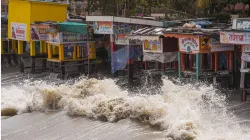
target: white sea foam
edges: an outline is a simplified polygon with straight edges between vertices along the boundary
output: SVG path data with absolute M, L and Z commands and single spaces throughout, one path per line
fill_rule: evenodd
M 68 112 L 69 115 L 78 115 L 113 122 L 128 118 L 133 119 L 156 126 L 162 129 L 166 132 L 166 137 L 170 139 L 182 140 L 190 140 L 194 139 L 201 140 L 245 140 L 250 139 L 249 130 L 244 128 L 237 123 L 233 114 L 227 109 L 225 96 L 216 93 L 215 89 L 211 86 L 176 85 L 171 81 L 167 79 L 163 79 L 164 84 L 161 89 L 162 93 L 152 94 L 145 94 L 141 93 L 135 94 L 129 94 L 126 90 L 122 90 L 116 85 L 114 80 L 108 79 L 101 80 L 81 78 L 81 79 L 70 85 L 66 84 L 55 85 L 55 84 L 42 81 L 31 82 L 27 81 L 21 86 L 13 86 L 2 88 L 2 108 L 13 108 L 17 109 L 19 113 L 35 110 L 62 109 Z

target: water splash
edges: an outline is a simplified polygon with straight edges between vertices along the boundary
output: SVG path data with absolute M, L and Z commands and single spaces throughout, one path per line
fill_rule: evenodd
M 91 118 L 114 122 L 127 118 L 139 120 L 140 121 L 160 128 L 166 132 L 166 137 L 170 139 L 179 140 L 191 140 L 195 139 L 202 140 L 243 140 L 250 139 L 249 130 L 244 128 L 238 124 L 234 115 L 232 112 L 228 111 L 226 101 L 226 97 L 218 93 L 214 87 L 202 85 L 196 86 L 189 84 L 186 85 L 176 84 L 166 78 L 163 79 L 163 85 L 161 89 L 161 93 L 153 94 L 152 93 L 146 94 L 139 93 L 135 94 L 130 94 L 127 90 L 122 90 L 116 85 L 114 80 L 110 79 L 99 80 L 95 79 L 88 79 L 83 77 L 74 83 L 70 84 L 62 84 L 58 85 L 44 81 L 37 81 L 33 82 L 27 81 L 21 86 L 13 86 L 2 88 L 2 109 L 7 108 L 15 108 L 20 113 L 36 110 L 44 111 L 49 110 L 56 110 L 63 109 L 70 115 L 74 115 L 85 116 Z

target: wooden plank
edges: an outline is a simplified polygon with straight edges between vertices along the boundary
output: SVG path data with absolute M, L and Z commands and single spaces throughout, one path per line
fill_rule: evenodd
M 196 80 L 198 81 L 199 80 L 199 76 L 200 72 L 201 64 L 200 54 L 196 54 Z

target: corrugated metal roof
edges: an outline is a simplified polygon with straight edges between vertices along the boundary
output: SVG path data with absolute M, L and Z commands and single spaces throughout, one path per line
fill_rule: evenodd
M 147 27 L 134 31 L 132 31 L 130 35 L 134 36 L 138 35 L 143 36 L 147 36 L 154 35 L 159 36 L 164 34 L 164 32 L 168 29 L 166 28 L 151 27 Z

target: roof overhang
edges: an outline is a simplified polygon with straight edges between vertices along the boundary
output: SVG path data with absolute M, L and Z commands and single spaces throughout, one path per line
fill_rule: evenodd
M 102 21 L 117 22 L 123 23 L 136 24 L 147 25 L 159 27 L 163 27 L 163 22 L 159 21 L 148 20 L 135 18 L 118 17 L 115 16 L 86 16 L 86 21 Z

